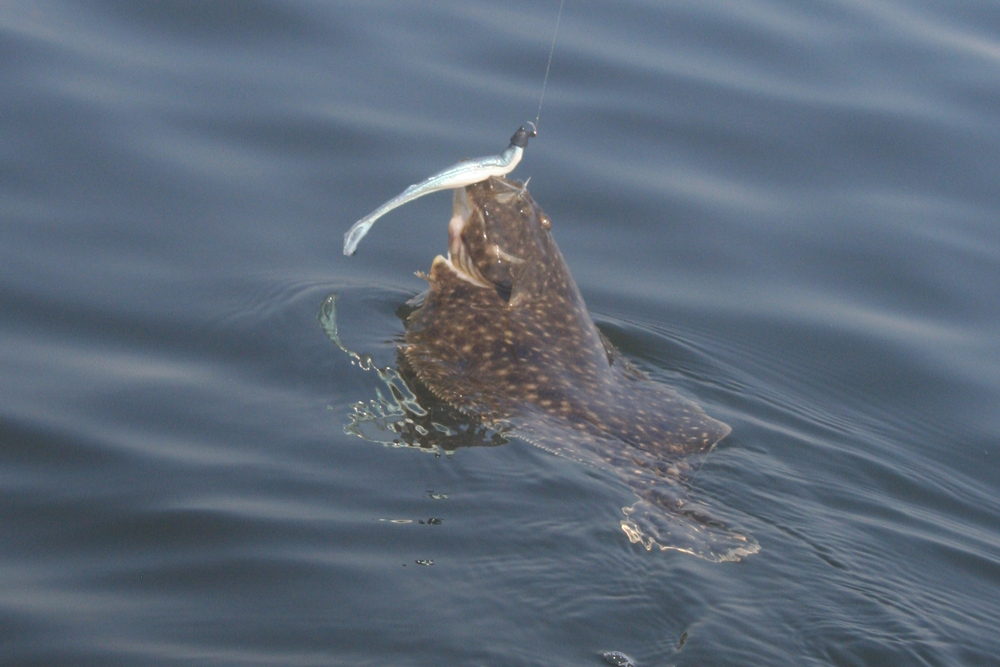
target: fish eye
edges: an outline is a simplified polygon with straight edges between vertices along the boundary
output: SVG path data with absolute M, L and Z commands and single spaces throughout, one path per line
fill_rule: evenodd
M 546 215 L 544 214 L 540 216 L 540 223 L 543 228 L 547 230 L 551 228 L 551 219 Z

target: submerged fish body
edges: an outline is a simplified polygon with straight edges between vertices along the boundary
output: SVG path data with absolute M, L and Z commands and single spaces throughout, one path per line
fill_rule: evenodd
M 422 302 L 408 315 L 401 353 L 403 364 L 433 395 L 461 412 L 560 455 L 617 473 L 639 498 L 620 525 L 631 541 L 653 548 L 680 550 L 712 560 L 737 560 L 760 549 L 754 540 L 726 526 L 689 501 L 681 482 L 691 456 L 707 452 L 731 431 L 729 426 L 706 415 L 698 405 L 653 380 L 630 364 L 597 329 L 551 233 L 551 223 L 521 183 L 492 178 L 455 191 L 453 216 L 449 225 L 449 255 L 436 257 L 427 278 L 430 286 Z

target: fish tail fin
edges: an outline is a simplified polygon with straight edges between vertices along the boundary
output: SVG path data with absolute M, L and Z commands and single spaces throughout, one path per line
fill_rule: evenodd
M 682 507 L 668 511 L 646 500 L 639 500 L 630 507 L 622 508 L 627 518 L 621 521 L 621 527 L 632 543 L 639 543 L 649 551 L 656 549 L 662 551 L 672 550 L 696 556 L 714 562 L 738 561 L 759 551 L 760 547 L 754 538 L 740 532 L 714 517 L 703 508 L 689 502 L 684 503 Z

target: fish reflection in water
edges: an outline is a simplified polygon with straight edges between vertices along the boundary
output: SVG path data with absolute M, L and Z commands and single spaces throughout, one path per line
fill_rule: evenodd
M 639 498 L 625 513 L 621 526 L 629 540 L 648 549 L 676 550 L 714 561 L 739 560 L 760 550 L 756 541 L 723 523 L 688 498 L 684 481 L 694 464 L 731 430 L 727 425 L 706 415 L 698 405 L 649 378 L 629 362 L 597 329 L 551 234 L 552 224 L 520 182 L 494 178 L 456 190 L 449 230 L 449 256 L 436 256 L 426 277 L 430 289 L 404 307 L 405 331 L 395 368 L 376 368 L 369 359 L 343 348 L 337 335 L 334 296 L 327 297 L 319 317 L 330 338 L 363 367 L 377 371 L 388 390 L 369 403 L 357 405 L 346 430 L 371 439 L 438 452 L 465 446 L 502 444 L 512 437 L 521 438 L 555 454 L 617 474 Z

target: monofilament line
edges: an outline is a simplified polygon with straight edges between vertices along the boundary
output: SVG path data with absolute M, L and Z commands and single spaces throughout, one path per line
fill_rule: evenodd
M 555 25 L 555 27 L 546 69 L 537 114 L 536 113 L 535 129 L 537 129 L 539 122 L 541 108 L 543 102 L 553 56 L 561 15 L 563 8 L 564 0 L 560 0 L 560 4 Z

